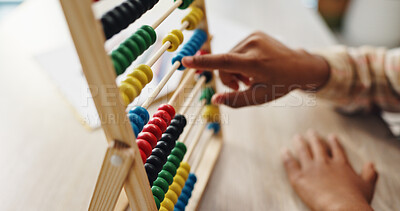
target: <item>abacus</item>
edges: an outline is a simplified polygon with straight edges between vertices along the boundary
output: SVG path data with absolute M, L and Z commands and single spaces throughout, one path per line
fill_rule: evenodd
M 185 56 L 211 53 L 210 41 L 204 0 L 175 0 L 171 8 L 166 8 L 163 14 L 152 25 L 143 25 L 109 54 L 105 51 L 104 42 L 127 27 L 158 3 L 158 0 L 126 0 L 104 14 L 99 20 L 95 18 L 91 7 L 94 2 L 90 0 L 60 0 L 80 61 L 101 121 L 104 132 L 109 143 L 88 210 L 125 210 L 129 202 L 131 210 L 196 210 L 223 144 L 220 128 L 220 118 L 218 106 L 211 105 L 210 101 L 215 89 L 214 76 L 212 72 L 185 68 L 180 61 Z M 157 40 L 156 28 L 177 8 L 189 11 L 180 24 L 179 28 L 171 30 L 162 40 L 163 45 L 147 62 L 130 69 L 131 64 Z M 153 75 L 151 67 L 166 51 L 179 51 L 172 60 L 172 66 L 151 94 L 142 105 L 137 105 L 131 109 L 126 109 L 140 94 L 142 89 L 152 80 Z M 185 71 L 185 76 L 167 103 L 160 106 L 151 118 L 147 110 L 175 71 Z M 205 120 L 200 123 L 195 134 L 191 135 L 194 123 L 188 124 L 186 117 L 194 98 L 200 93 L 200 107 L 194 114 L 196 118 Z M 184 89 L 191 83 L 194 75 L 198 76 L 196 82 L 187 99 L 178 99 Z M 194 30 L 193 35 L 188 39 L 183 37 L 182 30 Z M 127 71 L 128 73 L 121 83 L 116 84 L 116 77 Z M 201 144 L 200 138 L 206 134 L 211 135 Z

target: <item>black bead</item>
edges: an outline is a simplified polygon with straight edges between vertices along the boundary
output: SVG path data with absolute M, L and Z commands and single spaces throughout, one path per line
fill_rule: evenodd
M 171 150 L 172 150 L 175 145 L 175 139 L 172 137 L 173 136 L 167 133 L 163 133 L 165 134 L 162 134 L 162 136 L 159 141 L 165 141 L 168 145 L 168 149 Z
M 147 10 L 146 6 L 139 0 L 128 0 L 136 6 L 139 12 L 139 17 L 143 15 Z
M 162 170 L 162 168 L 163 164 L 161 159 L 154 155 L 151 155 L 147 158 L 146 163 L 148 163 L 153 164 L 157 173 Z
M 154 185 L 153 184 L 153 180 L 154 181 L 157 179 L 158 173 L 156 170 L 156 168 L 153 164 L 147 163 L 144 166 L 147 174 L 148 180 L 149 178 L 150 186 Z
M 206 78 L 206 83 L 209 83 L 212 79 L 213 75 L 212 72 L 208 71 L 203 71 L 200 75 L 200 77 L 203 76 L 207 77 Z
M 160 140 L 159 142 L 158 140 L 156 147 L 154 148 L 158 148 L 164 150 L 166 152 L 168 152 L 168 155 L 170 153 L 173 147 L 171 148 L 169 147 L 171 147 L 167 142 Z M 174 144 L 176 143 L 174 142 L 173 142 Z
M 187 122 L 187 121 L 184 115 L 178 114 L 176 115 L 175 115 L 174 119 L 175 119 L 179 120 L 180 124 L 178 125 L 182 128 L 184 128 L 186 126 Z
M 161 161 L 163 165 L 164 165 L 167 160 L 167 158 L 170 152 L 167 152 L 159 148 L 155 148 L 152 150 L 152 154 L 151 155 L 157 156 Z
M 175 140 L 177 140 L 177 137 L 181 134 L 179 133 L 183 131 L 179 130 L 181 129 L 175 126 L 171 125 L 169 126 L 168 126 L 165 132 L 166 133 L 170 134 L 173 138 Z

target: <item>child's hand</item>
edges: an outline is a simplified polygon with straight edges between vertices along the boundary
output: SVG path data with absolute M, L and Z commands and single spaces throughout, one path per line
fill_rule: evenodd
M 218 69 L 220 77 L 223 83 L 234 90 L 234 92 L 217 94 L 213 96 L 212 102 L 215 104 L 225 104 L 232 107 L 241 107 L 251 105 L 261 104 L 278 98 L 286 94 L 292 90 L 299 88 L 304 90 L 317 89 L 323 85 L 329 77 L 329 67 L 326 61 L 321 57 L 310 54 L 302 50 L 293 50 L 285 46 L 276 40 L 261 32 L 255 32 L 237 45 L 227 54 L 186 57 L 183 60 L 183 64 L 189 68 L 207 69 L 209 70 Z M 249 86 L 247 90 L 243 91 L 238 91 L 240 81 Z
M 282 157 L 287 174 L 292 186 L 301 199 L 313 210 L 330 210 L 334 211 L 339 210 L 373 210 L 369 205 L 372 199 L 378 175 L 372 163 L 366 163 L 360 174 L 356 173 L 350 164 L 344 151 L 336 136 L 330 136 L 326 141 L 313 131 L 309 131 L 306 137 L 298 135 L 294 138 L 296 147 L 293 154 L 287 150 L 283 151 Z

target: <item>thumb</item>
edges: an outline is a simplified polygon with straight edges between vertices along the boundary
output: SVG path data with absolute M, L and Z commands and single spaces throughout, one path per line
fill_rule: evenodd
M 246 70 L 248 73 L 248 62 L 244 56 L 240 54 L 234 53 L 230 53 L 226 54 L 211 54 L 195 56 L 188 56 L 183 58 L 182 61 L 183 65 L 188 68 L 206 69 L 211 70 L 217 69 L 228 72 L 233 73 L 242 73 Z
M 261 84 L 259 85 L 254 85 L 248 89 L 243 91 L 228 92 L 224 93 L 219 93 L 215 94 L 212 98 L 212 103 L 215 104 L 224 104 L 231 107 L 236 108 L 247 106 L 254 105 L 262 104 L 268 101 L 268 99 L 267 88 Z
M 373 163 L 369 162 L 364 165 L 361 174 L 361 176 L 364 181 L 368 183 L 373 187 L 375 186 L 378 176 L 378 175 L 374 167 Z

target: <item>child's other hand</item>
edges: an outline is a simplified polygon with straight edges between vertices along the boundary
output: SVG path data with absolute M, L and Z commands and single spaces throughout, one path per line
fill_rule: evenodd
M 294 138 L 295 146 L 294 154 L 287 150 L 283 151 L 282 157 L 287 174 L 293 188 L 303 201 L 313 210 L 330 210 L 334 211 L 339 210 L 373 210 L 369 205 L 372 199 L 378 175 L 372 163 L 366 163 L 361 173 L 356 173 L 350 164 L 344 151 L 336 136 L 330 136 L 326 141 L 313 131 L 309 131 L 306 137 L 298 135 Z
M 326 82 L 329 77 L 329 67 L 326 61 L 321 57 L 310 54 L 303 50 L 292 50 L 271 37 L 261 32 L 255 32 L 241 42 L 236 46 L 227 54 L 207 55 L 189 57 L 185 57 L 182 62 L 186 67 L 210 70 L 218 69 L 222 83 L 236 91 L 228 93 L 221 93 L 214 95 L 212 100 L 214 104 L 225 104 L 232 107 L 241 107 L 251 105 L 261 104 L 278 98 L 297 88 L 305 90 L 310 89 L 316 89 L 322 86 Z M 238 91 L 239 85 L 239 80 L 248 85 L 248 89 L 244 91 Z

